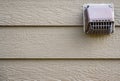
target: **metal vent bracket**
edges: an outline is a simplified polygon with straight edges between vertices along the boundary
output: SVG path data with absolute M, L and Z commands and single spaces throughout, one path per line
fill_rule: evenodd
M 91 34 L 108 34 L 113 33 L 115 28 L 114 21 L 114 9 L 113 4 L 85 4 L 83 7 L 83 15 L 84 29 L 85 32 Z

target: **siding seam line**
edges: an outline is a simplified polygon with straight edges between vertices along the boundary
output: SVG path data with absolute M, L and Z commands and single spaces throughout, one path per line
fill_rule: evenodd
M 0 60 L 120 60 L 120 58 L 0 58 Z
M 83 27 L 83 25 L 0 25 L 0 27 Z M 115 27 L 120 27 L 120 25 L 115 25 Z

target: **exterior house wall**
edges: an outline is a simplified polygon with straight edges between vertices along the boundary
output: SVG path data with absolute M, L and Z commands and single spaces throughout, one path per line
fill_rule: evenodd
M 119 44 L 120 38 L 120 10 L 120 5 L 119 0 L 63 0 L 0 0 L 0 81 L 119 81 L 120 79 L 120 42 Z M 115 9 L 115 17 L 116 29 L 114 34 L 101 36 L 92 35 L 87 35 L 83 32 L 82 11 L 82 5 L 86 3 L 114 3 Z

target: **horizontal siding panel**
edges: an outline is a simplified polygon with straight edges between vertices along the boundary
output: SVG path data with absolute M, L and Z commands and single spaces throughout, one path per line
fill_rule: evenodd
M 120 29 L 118 26 L 116 29 L 115 33 L 111 34 L 112 35 L 98 36 L 94 36 L 86 35 L 83 31 L 82 27 L 0 27 L 0 58 L 120 58 L 120 42 L 119 44 L 120 38 Z
M 3 60 L 4 61 L 0 61 L 0 81 L 119 81 L 120 79 L 120 62 L 119 60 L 113 61 L 114 60 L 105 61 L 95 60 L 97 61 L 89 60 L 77 60 L 79 61 L 71 60 L 60 60 L 62 61 L 56 60 L 45 60 L 43 61 L 39 60 L 40 61 L 32 60 L 22 60 L 10 61 L 12 60 L 7 61 Z
M 120 5 L 119 0 L 0 0 L 0 25 L 82 25 L 82 5 L 85 3 L 114 3 L 115 7 L 115 15 L 116 25 L 120 25 Z

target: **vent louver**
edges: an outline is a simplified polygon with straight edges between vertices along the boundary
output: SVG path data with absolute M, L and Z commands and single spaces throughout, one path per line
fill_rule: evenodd
M 86 33 L 93 34 L 109 34 L 114 32 L 114 9 L 112 4 L 87 4 L 83 6 L 83 12 L 84 12 L 83 14 L 84 30 Z

